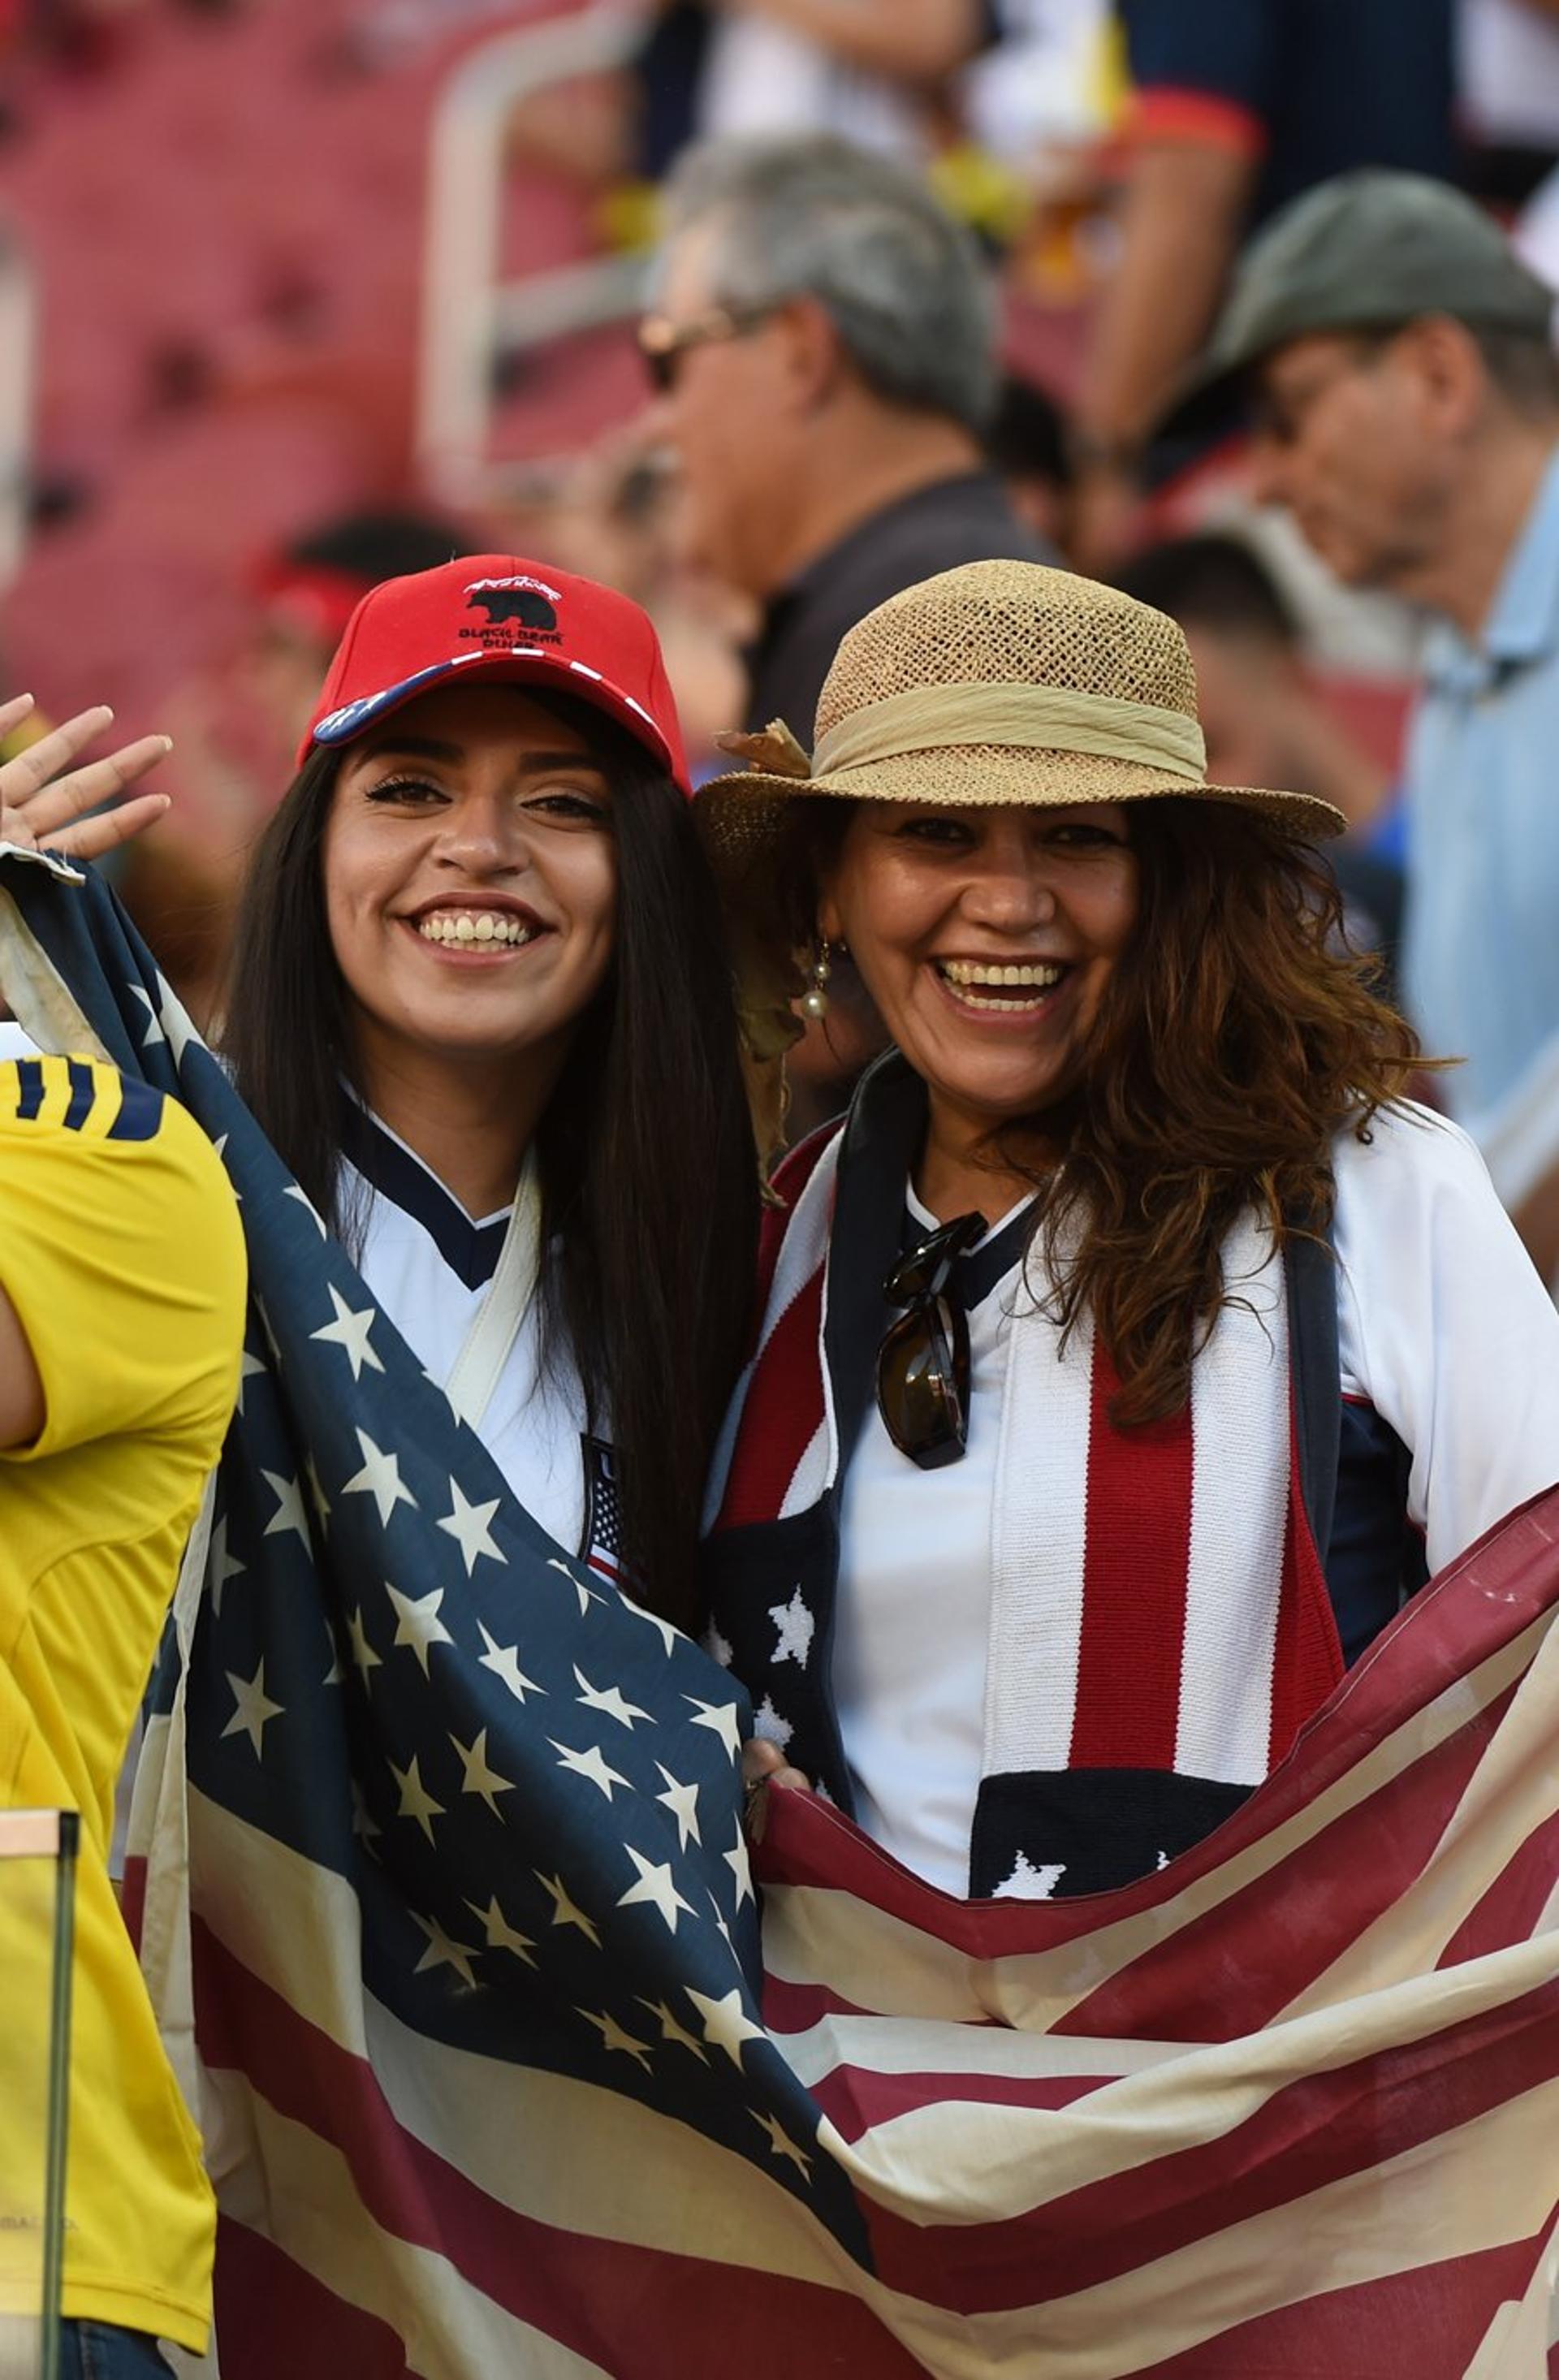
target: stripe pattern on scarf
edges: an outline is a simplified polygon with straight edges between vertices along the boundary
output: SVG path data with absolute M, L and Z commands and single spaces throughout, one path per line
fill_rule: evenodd
M 1297 1489 L 1283 1261 L 1253 1218 L 1231 1234 L 1224 1267 L 1235 1294 L 1195 1362 L 1189 1411 L 1159 1424 L 1120 1430 L 1110 1420 L 1120 1378 L 1085 1316 L 1062 1354 L 1058 1329 L 1013 1275 L 1005 1292 L 1015 1302 L 992 1531 L 993 1609 L 984 1715 L 984 1781 L 971 1863 L 971 1888 L 994 1892 L 1102 1888 L 1187 1848 L 1262 1780 L 1339 1679 L 1342 1667 L 1324 1581 Z M 851 1790 L 834 1717 L 826 1652 L 837 1587 L 839 1451 L 828 1340 L 830 1252 L 846 1134 L 840 1127 L 797 1150 L 775 1184 L 786 1204 L 767 1252 L 767 1293 L 756 1354 L 734 1409 L 730 1458 L 715 1524 L 716 1631 L 753 1696 L 761 1727 L 847 1808 Z M 768 1614 L 787 1565 L 822 1647 L 803 1670 L 752 1618 Z M 1118 1826 L 1125 1833 L 1098 1867 L 1088 1840 Z

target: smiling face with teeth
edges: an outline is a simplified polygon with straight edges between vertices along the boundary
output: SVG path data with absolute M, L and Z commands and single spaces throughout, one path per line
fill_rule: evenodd
M 962 1144 L 1001 1123 L 1041 1114 L 1076 1087 L 1104 990 L 1137 924 L 1139 872 L 1122 805 L 989 808 L 914 806 L 867 800 L 855 808 L 836 855 L 824 868 L 818 925 L 828 940 L 846 942 L 896 1046 L 929 1086 L 932 1135 L 947 1135 Z
M 367 1097 L 386 1074 L 401 1081 L 428 1065 L 501 1071 L 507 1099 L 523 1088 L 538 1114 L 556 1079 L 577 1026 L 608 977 L 615 934 L 617 872 L 611 786 L 584 736 L 570 722 L 516 686 L 487 683 L 441 687 L 402 706 L 346 750 L 335 788 L 323 849 L 324 892 L 332 947 L 347 990 Z

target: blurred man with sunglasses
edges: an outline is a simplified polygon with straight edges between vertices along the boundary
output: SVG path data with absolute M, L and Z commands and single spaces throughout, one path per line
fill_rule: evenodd
M 666 188 L 667 233 L 639 342 L 660 403 L 661 427 L 681 467 L 688 538 L 701 562 L 760 605 L 762 625 L 750 661 L 749 723 L 760 728 L 779 716 L 810 744 L 818 693 L 842 636 L 883 599 L 937 572 L 978 558 L 1055 558 L 1016 515 L 980 444 L 998 391 L 994 288 L 972 241 L 910 172 L 832 137 L 730 140 L 688 152 Z
M 1018 516 L 981 443 L 999 395 L 995 289 L 974 242 L 909 170 L 829 136 L 713 142 L 687 152 L 665 189 L 667 233 L 639 336 L 664 435 L 677 462 L 691 555 L 759 607 L 760 631 L 749 652 L 748 726 L 781 719 L 810 747 L 821 686 L 845 633 L 888 597 L 953 566 L 991 558 L 1055 561 L 1054 552 Z M 826 1034 L 814 1024 L 792 1060 L 792 1128 L 800 1133 L 843 1108 L 859 1070 L 883 1044 L 882 1029 L 846 958 L 836 964 Z

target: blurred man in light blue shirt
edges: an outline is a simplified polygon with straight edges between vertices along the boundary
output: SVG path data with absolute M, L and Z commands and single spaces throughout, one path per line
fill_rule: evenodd
M 1470 637 L 1449 618 L 1436 623 L 1424 651 L 1425 687 L 1414 722 L 1407 756 L 1409 887 L 1404 978 L 1407 1002 L 1429 1048 L 1467 1061 L 1444 1080 L 1447 1096 L 1457 1115 L 1473 1125 L 1503 1102 L 1559 1027 L 1559 460 L 1551 460 L 1480 632 Z
M 1496 225 L 1463 196 L 1421 176 L 1366 170 L 1325 183 L 1278 214 L 1248 250 L 1201 367 L 1198 397 L 1242 384 L 1252 405 L 1256 492 L 1289 511 L 1310 545 L 1346 584 L 1387 589 L 1431 615 L 1423 686 L 1405 770 L 1409 837 L 1403 976 L 1407 1003 L 1430 1052 L 1465 1062 L 1443 1079 L 1447 1103 L 1473 1130 L 1507 1103 L 1559 1029 L 1559 369 L 1553 345 L 1553 295 L 1517 261 Z

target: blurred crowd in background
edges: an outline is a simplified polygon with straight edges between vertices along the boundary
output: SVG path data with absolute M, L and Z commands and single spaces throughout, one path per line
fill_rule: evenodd
M 1501 746 L 1479 747 L 1478 706 L 1559 656 L 1559 386 L 1530 368 L 1529 326 L 1480 322 L 1447 299 L 1363 310 L 1349 294 L 1350 211 L 1315 232 L 1343 296 L 1267 339 L 1260 407 L 1178 404 L 1252 237 L 1304 194 L 1363 168 L 1396 168 L 1466 193 L 1532 274 L 1559 285 L 1559 0 L 0 0 L 0 683 L 33 689 L 48 716 L 110 700 L 125 732 L 169 731 L 171 818 L 123 861 L 120 890 L 197 1017 L 213 1014 L 245 852 L 290 778 L 296 740 L 353 603 L 376 580 L 468 551 L 520 552 L 622 587 L 657 619 L 698 770 L 717 765 L 716 735 L 783 718 L 802 742 L 837 637 L 885 596 L 946 565 L 1001 553 L 1065 560 L 1172 613 L 1192 640 L 1214 780 L 1320 793 L 1352 821 L 1339 867 L 1359 938 L 1382 953 L 1431 1048 L 1471 1062 L 1433 1091 L 1471 1126 L 1544 1271 L 1559 1272 L 1559 981 L 1531 935 L 1558 947 L 1559 816 L 1539 691 Z M 796 1123 L 828 1114 L 871 1045 L 872 1020 L 846 980 L 797 1065 Z M 1406 325 L 1443 311 L 1468 337 L 1396 357 L 1399 410 L 1365 424 L 1341 383 Z

